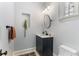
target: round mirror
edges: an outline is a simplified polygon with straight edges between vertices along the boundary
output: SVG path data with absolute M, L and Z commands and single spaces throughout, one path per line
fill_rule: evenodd
M 47 29 L 51 27 L 51 23 L 52 21 L 49 15 L 44 15 L 44 27 L 47 28 Z

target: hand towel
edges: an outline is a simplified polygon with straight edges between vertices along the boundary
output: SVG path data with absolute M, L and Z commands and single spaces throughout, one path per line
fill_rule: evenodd
M 9 39 L 13 39 L 12 40 L 16 38 L 16 31 L 14 27 L 11 27 L 9 30 Z

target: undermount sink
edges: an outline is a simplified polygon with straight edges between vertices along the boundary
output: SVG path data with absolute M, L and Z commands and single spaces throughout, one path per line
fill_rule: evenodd
M 36 34 L 39 36 L 43 38 L 52 37 L 52 36 L 41 34 Z

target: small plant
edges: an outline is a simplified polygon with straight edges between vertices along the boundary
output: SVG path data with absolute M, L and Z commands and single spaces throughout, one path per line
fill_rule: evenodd
M 26 37 L 26 33 L 27 27 L 27 20 L 25 19 L 23 27 L 24 27 L 24 37 Z

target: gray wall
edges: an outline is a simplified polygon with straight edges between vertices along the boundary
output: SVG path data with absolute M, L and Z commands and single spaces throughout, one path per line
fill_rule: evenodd
M 7 51 L 9 52 L 14 50 L 14 41 L 13 40 L 9 42 L 8 39 L 8 29 L 6 29 L 6 25 L 14 26 L 14 22 L 15 18 L 14 13 L 15 15 L 14 7 L 14 3 L 4 2 L 0 2 L 0 49 L 2 49 L 4 51 L 8 50 Z
M 74 16 L 76 17 L 72 17 L 65 19 L 61 19 L 64 20 L 68 20 L 66 21 L 62 21 L 64 22 L 60 21 L 58 24 L 56 30 L 56 39 L 58 42 L 58 46 L 61 44 L 67 45 L 68 46 L 78 51 L 79 51 L 79 46 L 78 48 L 79 42 L 78 44 L 79 40 L 78 41 L 79 37 L 79 26 L 78 28 L 79 24 L 79 16 Z M 62 12 L 64 11 L 62 11 L 61 10 L 62 8 L 59 10 Z M 62 13 L 59 14 L 60 16 L 61 14 Z M 63 5 L 60 6 L 62 7 Z M 63 7 L 63 8 L 64 8 L 65 7 Z M 59 21 L 59 18 L 58 19 Z
M 42 15 L 47 14 L 49 14 L 52 20 L 52 24 L 51 22 L 52 26 L 48 29 L 45 30 L 47 30 L 49 34 L 52 34 L 50 35 L 54 37 L 53 44 L 53 50 L 55 54 L 58 54 L 58 48 L 59 42 L 57 38 L 56 40 L 56 29 L 59 22 L 58 21 L 58 3 L 51 3 L 50 6 L 49 10 Z
M 77 16 L 64 19 L 66 18 L 61 19 L 65 21 L 59 21 L 59 17 L 61 17 L 65 14 L 63 13 L 64 11 L 64 3 L 60 2 L 62 3 L 53 3 L 49 6 L 53 7 L 49 9 L 47 13 L 51 16 L 52 20 L 53 20 L 51 28 L 47 29 L 48 33 L 52 33 L 50 34 L 54 37 L 53 48 L 54 53 L 57 55 L 59 54 L 59 46 L 63 44 L 64 45 L 66 45 L 78 51 L 79 49 L 78 44 L 79 46 L 79 39 L 78 41 L 79 37 L 79 26 L 78 28 L 79 24 L 79 16 Z M 52 10 L 52 8 L 53 8 L 53 9 Z M 45 11 L 45 13 L 46 13 L 46 12 Z M 55 19 L 55 20 L 54 21 L 54 19 Z
M 71 17 L 70 18 L 66 18 L 66 19 L 64 18 L 62 20 L 66 20 L 66 21 L 59 21 L 59 15 L 61 17 L 63 16 L 63 12 L 64 10 L 63 9 L 64 8 L 63 5 L 64 3 L 58 3 L 58 7 L 55 7 L 57 10 L 53 9 L 58 12 L 55 12 L 54 16 L 56 14 L 56 18 L 55 20 L 54 23 L 52 23 L 52 27 L 50 29 L 48 29 L 48 32 L 52 34 L 54 33 L 54 47 L 53 48 L 55 54 L 58 55 L 59 52 L 59 47 L 60 45 L 63 44 L 68 46 L 78 51 L 79 51 L 79 47 L 78 47 L 79 46 L 79 16 Z M 59 7 L 59 4 L 60 4 L 61 7 Z M 52 15 L 53 15 L 53 12 Z M 57 10 L 58 10 L 58 11 Z
M 32 2 L 28 3 L 30 2 L 26 3 L 22 2 L 24 3 L 16 3 L 16 10 L 15 8 L 16 12 L 16 22 L 15 20 L 16 24 L 15 22 L 16 28 L 16 40 L 14 44 L 14 50 L 17 51 L 15 50 L 20 50 L 30 48 L 32 48 L 36 46 L 35 44 L 36 44 L 35 34 L 40 33 L 41 33 L 42 29 L 41 25 L 42 21 L 40 18 L 41 18 L 41 10 L 39 6 L 41 4 L 37 3 L 30 3 Z M 24 39 L 24 32 L 23 25 L 24 19 L 22 13 L 26 13 L 30 14 L 30 27 L 26 32 L 26 36 Z
M 35 34 L 40 33 L 41 33 L 43 28 L 42 27 L 43 19 L 42 15 L 43 16 L 41 9 L 42 8 L 37 7 L 40 5 L 37 3 L 17 3 L 16 6 L 16 30 L 17 34 L 16 32 L 17 35 L 14 47 L 16 51 L 17 50 L 25 49 L 35 47 L 35 42 L 36 44 L 35 39 Z M 51 34 L 54 38 L 54 40 L 53 44 L 54 42 L 53 47 L 54 45 L 53 49 L 55 54 L 58 55 L 59 51 L 58 47 L 62 44 L 69 46 L 72 48 L 77 49 L 75 50 L 79 50 L 78 45 L 79 45 L 78 41 L 79 42 L 78 38 L 79 40 L 79 27 L 78 29 L 79 23 L 79 16 L 69 18 L 65 19 L 62 20 L 68 20 L 64 22 L 59 22 L 59 16 L 61 16 L 62 18 L 63 14 L 62 16 L 63 10 L 61 12 L 61 9 L 65 7 L 62 6 L 64 5 L 60 3 L 61 7 L 59 7 L 59 3 L 51 3 L 51 7 L 53 8 L 50 8 L 49 12 L 48 10 L 48 13 L 51 17 L 53 21 L 52 24 L 51 28 L 47 30 L 49 34 L 50 32 Z M 27 29 L 27 35 L 25 39 L 23 35 L 23 33 L 24 35 L 22 26 L 23 18 L 21 14 L 23 13 L 27 13 L 31 14 L 31 18 L 30 21 L 31 19 L 30 24 L 31 25 L 29 29 L 28 31 Z

